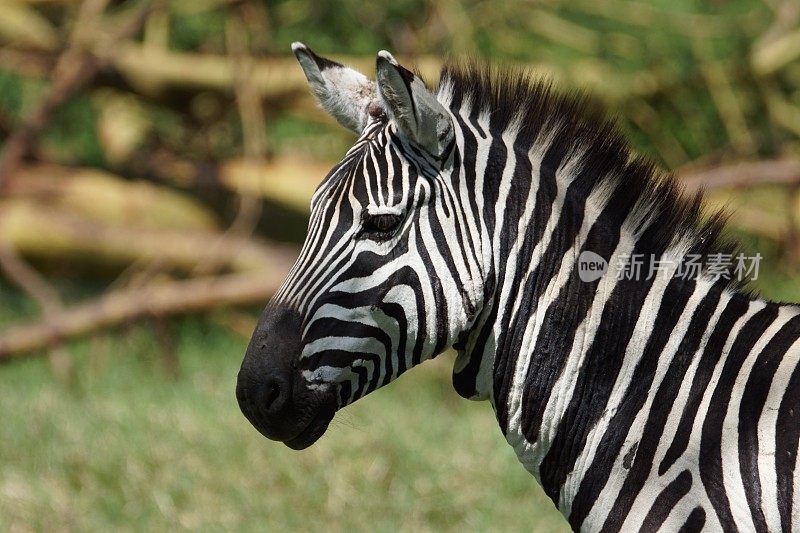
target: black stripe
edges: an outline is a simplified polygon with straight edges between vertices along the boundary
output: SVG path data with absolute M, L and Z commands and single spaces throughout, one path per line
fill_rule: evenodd
M 339 384 L 339 407 L 342 407 L 348 404 L 352 393 L 352 386 L 349 380 Z
M 499 189 L 498 184 L 504 171 L 506 163 L 507 149 L 500 136 L 491 137 L 489 150 L 484 174 L 483 187 L 483 193 L 484 203 L 482 215 L 482 219 L 490 236 L 494 234 L 496 222 L 495 216 L 495 210 L 499 195 Z
M 366 394 L 367 390 L 367 369 L 363 366 L 359 366 L 355 367 L 350 367 L 350 370 L 358 376 L 357 381 L 357 385 L 355 390 L 352 396 L 351 403 L 362 397 Z
M 342 64 L 327 58 L 318 55 L 309 48 L 305 47 L 298 51 L 298 54 L 305 52 L 314 60 L 321 72 L 329 68 L 339 67 L 343 68 Z
M 452 379 L 454 389 L 463 397 L 472 399 L 476 394 L 476 379 L 484 356 L 484 352 L 496 315 L 496 310 L 490 297 L 492 293 L 491 280 L 495 279 L 494 270 L 485 273 L 484 309 L 483 310 L 484 322 L 480 322 L 474 326 L 478 332 L 474 337 L 475 341 L 467 356 L 469 361 L 459 372 L 454 371 Z M 477 166 L 476 155 L 478 151 L 478 144 L 477 139 L 459 114 L 454 114 L 463 136 L 464 146 L 458 155 L 463 155 L 463 163 L 457 166 L 458 171 L 453 174 L 463 178 L 465 186 L 468 190 L 475 190 L 477 181 Z M 481 224 L 479 216 L 479 208 L 474 193 L 468 201 L 472 219 L 476 221 L 477 231 L 481 231 Z M 481 236 L 475 236 L 472 245 L 478 256 L 482 253 L 480 246 Z M 460 103 L 460 95 L 454 95 L 453 105 L 455 109 Z M 482 261 L 482 255 L 479 260 Z
M 435 344 L 432 352 L 429 356 L 435 356 L 442 352 L 447 346 L 448 340 L 448 311 L 442 286 L 432 261 L 424 245 L 421 234 L 421 230 L 418 226 L 416 229 L 417 237 L 417 251 L 419 252 L 421 261 L 425 265 L 429 279 L 432 283 L 433 299 L 434 297 L 433 307 L 429 309 L 424 305 L 417 310 L 420 321 L 426 320 L 429 313 L 435 313 L 436 331 L 427 333 L 430 335 L 435 334 Z M 419 364 L 422 359 L 421 349 L 420 352 L 415 352 L 412 362 L 412 366 Z M 425 339 L 429 345 L 431 339 Z
M 454 190 L 459 191 L 461 187 L 458 181 L 459 177 L 464 179 L 464 188 L 468 191 L 474 191 L 476 188 L 477 176 L 477 168 L 476 155 L 478 148 L 477 140 L 467 126 L 461 117 L 457 115 L 456 119 L 461 127 L 464 143 L 463 150 L 458 150 L 454 157 L 454 163 L 455 167 L 451 176 L 455 179 L 454 183 Z M 480 233 L 480 227 L 479 208 L 476 194 L 469 194 L 468 198 L 461 200 L 466 200 L 467 205 L 464 209 L 469 208 L 472 220 L 475 220 L 476 228 Z M 470 235 L 471 245 L 474 250 L 480 250 L 481 235 Z
M 705 524 L 705 518 L 706 514 L 704 509 L 699 506 L 694 508 L 687 518 L 685 522 L 679 530 L 679 533 L 699 533 L 703 528 Z
M 380 359 L 378 354 L 361 352 L 357 353 L 338 349 L 328 349 L 316 352 L 308 357 L 300 360 L 303 369 L 315 369 L 325 365 L 337 368 L 352 368 L 351 365 L 354 359 L 363 359 L 372 362 L 376 368 L 380 368 Z
M 313 212 L 308 224 L 312 231 L 307 236 L 295 267 L 299 269 L 291 278 L 290 287 L 296 287 L 312 269 L 324 269 L 326 265 L 308 265 L 303 262 L 310 257 L 319 257 L 319 252 L 323 246 L 324 234 L 330 226 L 336 211 L 332 209 L 326 209 Z M 328 202 L 332 205 L 340 204 L 347 188 L 343 186 L 336 186 L 326 193 L 326 197 L 317 199 L 321 202 Z M 346 209 L 341 213 L 337 227 L 345 228 L 344 224 L 338 225 L 343 222 L 341 214 L 352 224 L 352 212 Z M 330 260 L 335 259 L 329 253 Z
M 658 531 L 666 520 L 670 513 L 682 498 L 688 494 L 692 484 L 692 476 L 688 470 L 683 470 L 677 477 L 664 488 L 655 500 L 644 520 L 640 529 L 640 533 Z
M 467 210 L 469 206 L 464 206 L 459 195 L 461 174 L 459 167 L 455 166 L 452 173 L 449 178 L 454 197 L 447 196 L 449 200 L 453 205 L 453 209 L 456 213 L 455 222 L 458 240 L 462 244 L 461 251 L 463 263 L 467 266 L 469 265 L 468 257 L 472 257 L 475 264 L 481 264 L 480 250 L 476 243 L 476 239 L 479 240 L 479 236 L 472 234 L 467 220 L 470 214 Z M 460 154 L 457 151 L 455 156 L 457 166 Z
M 781 527 L 783 531 L 792 531 L 796 525 L 792 521 L 792 510 L 794 494 L 794 483 L 795 467 L 800 436 L 800 366 L 796 366 L 792 373 L 778 411 L 776 426 L 776 439 L 775 456 L 778 502 L 778 506 L 781 518 Z
M 773 322 L 778 312 L 778 305 L 768 303 L 765 307 L 752 316 L 736 335 L 735 340 L 726 359 L 706 412 L 700 439 L 699 466 L 700 476 L 710 500 L 723 528 L 735 529 L 736 527 L 730 507 L 730 503 L 725 488 L 723 475 L 721 443 L 724 419 L 728 409 L 732 391 L 738 374 L 746 358 L 769 325 Z
M 410 347 L 406 346 L 407 317 L 405 317 L 405 310 L 398 304 L 388 304 L 382 301 L 388 292 L 393 288 L 401 284 L 408 284 L 412 286 L 419 286 L 420 282 L 415 270 L 408 266 L 403 266 L 389 276 L 379 284 L 368 289 L 355 293 L 332 291 L 324 298 L 320 298 L 306 315 L 313 316 L 317 309 L 329 302 L 334 302 L 339 306 L 352 308 L 363 306 L 365 302 L 383 302 L 379 305 L 387 314 L 396 318 L 402 331 L 403 343 L 403 351 L 398 351 L 396 377 L 404 372 L 420 359 L 424 345 L 428 337 L 424 298 L 420 290 L 413 291 L 415 296 L 414 306 L 417 313 L 417 333 L 414 346 Z
M 448 238 L 452 240 L 452 235 L 445 234 L 442 230 L 442 222 L 435 206 L 435 202 L 431 201 L 423 208 L 427 210 L 430 233 L 435 242 L 434 248 L 439 251 L 449 273 L 450 279 L 454 280 L 457 286 L 463 290 L 466 286 L 469 280 L 462 279 L 454 260 L 447 242 Z M 419 233 L 418 247 L 420 248 L 420 255 L 428 256 L 427 258 L 423 258 L 423 264 L 429 267 L 429 275 L 433 278 L 437 279 L 442 275 L 434 270 L 427 250 L 425 241 L 422 240 L 422 234 Z M 436 182 L 432 187 L 443 193 L 442 187 Z M 443 305 L 446 300 L 436 302 Z M 456 247 L 463 250 L 463 246 Z M 446 196 L 440 193 L 440 197 Z
M 381 385 L 385 385 L 397 377 L 406 370 L 405 358 L 407 347 L 408 321 L 405 315 L 405 310 L 401 305 L 394 303 L 380 302 L 379 307 L 387 317 L 391 318 L 397 322 L 398 345 L 394 357 L 388 357 L 385 363 L 386 370 L 384 380 Z

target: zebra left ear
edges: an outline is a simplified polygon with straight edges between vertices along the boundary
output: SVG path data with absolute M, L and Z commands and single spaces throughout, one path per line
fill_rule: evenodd
M 440 156 L 453 140 L 454 134 L 451 116 L 442 104 L 438 102 L 435 95 L 428 89 L 420 78 L 400 65 L 388 51 L 380 51 L 376 63 L 378 92 L 394 121 L 402 133 L 434 156 Z

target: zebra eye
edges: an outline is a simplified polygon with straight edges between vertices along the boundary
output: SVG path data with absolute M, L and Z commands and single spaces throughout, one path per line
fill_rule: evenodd
M 379 214 L 368 216 L 364 222 L 364 231 L 368 234 L 376 234 L 378 235 L 390 233 L 396 230 L 399 226 L 402 220 L 401 216 L 396 214 Z

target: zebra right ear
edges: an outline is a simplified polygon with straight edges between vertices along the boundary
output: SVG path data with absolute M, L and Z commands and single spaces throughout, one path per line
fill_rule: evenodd
M 376 65 L 378 92 L 395 123 L 404 135 L 435 156 L 440 156 L 454 138 L 452 119 L 445 108 L 425 85 L 422 79 L 399 64 L 389 52 L 382 51 L 378 53 Z
M 309 47 L 299 42 L 293 42 L 292 49 L 302 68 L 312 91 L 322 108 L 346 128 L 358 134 L 362 132 L 368 121 L 370 104 L 376 103 L 378 99 L 375 83 L 359 72 L 339 63 L 317 55 Z

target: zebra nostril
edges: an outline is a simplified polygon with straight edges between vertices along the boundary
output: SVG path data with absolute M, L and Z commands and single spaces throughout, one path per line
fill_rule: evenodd
M 268 394 L 266 401 L 266 406 L 268 410 L 272 404 L 279 398 L 280 394 L 280 387 L 278 383 L 273 383 Z
M 264 386 L 263 405 L 268 413 L 274 414 L 280 411 L 286 402 L 288 394 L 288 383 L 277 377 L 273 377 L 268 379 Z

